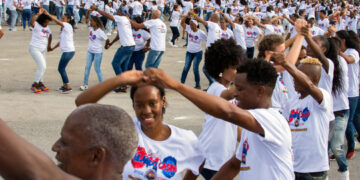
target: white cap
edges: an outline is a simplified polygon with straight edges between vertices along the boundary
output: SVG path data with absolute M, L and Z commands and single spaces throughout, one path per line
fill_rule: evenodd
M 197 26 L 198 26 L 198 22 L 194 19 L 191 19 L 191 23 L 192 22 Z

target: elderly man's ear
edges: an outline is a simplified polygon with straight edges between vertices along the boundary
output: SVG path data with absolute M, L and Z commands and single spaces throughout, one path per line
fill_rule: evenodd
M 91 148 L 93 149 L 89 150 L 89 165 L 93 167 L 97 167 L 101 164 L 106 160 L 107 152 L 103 147 L 97 147 L 95 148 Z

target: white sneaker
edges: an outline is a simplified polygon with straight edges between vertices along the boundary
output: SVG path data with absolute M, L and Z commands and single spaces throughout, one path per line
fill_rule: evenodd
M 174 44 L 170 41 L 168 42 L 171 47 L 174 47 Z
M 173 45 L 172 47 L 177 48 L 178 46 L 177 45 Z
M 111 36 L 111 33 L 107 33 L 107 36 Z
M 348 170 L 344 172 L 341 172 L 341 180 L 350 180 L 349 175 L 349 170 Z
M 116 30 L 112 33 L 117 34 L 117 31 Z
M 80 90 L 83 91 L 87 90 L 88 89 L 88 85 L 82 85 L 84 86 L 80 86 Z

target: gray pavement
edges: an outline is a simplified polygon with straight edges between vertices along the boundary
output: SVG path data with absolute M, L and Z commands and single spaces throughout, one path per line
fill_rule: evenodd
M 52 90 L 48 93 L 38 94 L 31 93 L 30 89 L 36 70 L 36 66 L 27 49 L 31 38 L 31 33 L 29 30 L 23 31 L 10 32 L 6 30 L 7 26 L 2 26 L 5 30 L 5 36 L 0 41 L 0 117 L 12 128 L 20 135 L 48 154 L 53 159 L 55 154 L 51 151 L 51 146 L 59 137 L 59 133 L 64 121 L 69 113 L 75 108 L 74 100 L 80 92 L 78 88 L 82 83 L 86 57 L 88 37 L 88 31 L 86 25 L 80 24 L 80 28 L 74 33 L 76 52 L 75 56 L 69 64 L 67 70 L 71 84 L 74 90 L 71 94 L 61 94 L 56 90 L 62 85 L 60 76 L 57 71 L 57 67 L 61 53 L 59 49 L 47 54 L 47 70 L 45 76 L 45 84 Z M 198 136 L 201 131 L 201 127 L 204 117 L 204 113 L 184 98 L 174 91 L 167 91 L 167 97 L 168 105 L 166 114 L 164 120 L 168 123 L 184 128 L 193 130 Z M 160 67 L 176 79 L 180 79 L 181 74 L 184 63 L 186 48 L 171 48 L 167 43 L 167 49 L 161 62 Z M 124 94 L 119 94 L 111 93 L 104 98 L 100 103 L 116 105 L 124 109 L 134 117 L 134 113 L 128 93 Z M 113 77 L 114 73 L 111 66 L 111 61 L 116 50 L 121 45 L 117 43 L 109 50 L 105 50 L 102 63 L 102 70 L 105 78 Z M 357 180 L 360 179 L 360 155 L 358 151 L 355 159 L 348 161 L 350 169 L 351 179 Z M 340 179 L 340 174 L 336 171 L 337 165 L 335 161 L 331 161 L 331 169 L 329 173 L 329 180 L 335 180 Z M 54 38 L 54 43 L 58 42 L 60 34 L 60 26 L 50 25 Z M 97 78 L 94 70 L 92 68 L 89 83 L 90 87 L 97 83 Z M 195 85 L 192 70 L 190 70 L 188 76 L 186 84 L 193 86 Z M 206 89 L 208 82 L 201 72 L 201 86 Z M 182 46 L 185 42 L 181 39 L 178 45 Z M 168 38 L 171 34 L 170 29 L 168 29 Z M 115 35 L 113 35 L 109 38 L 113 39 Z

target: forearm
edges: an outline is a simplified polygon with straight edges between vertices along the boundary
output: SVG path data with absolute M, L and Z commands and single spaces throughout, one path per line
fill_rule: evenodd
M 111 21 L 115 21 L 114 16 L 107 13 L 106 12 L 99 9 L 96 9 L 97 12 L 107 18 L 111 20 Z
M 318 47 L 317 43 L 312 39 L 313 38 L 308 36 L 306 37 L 305 38 L 308 44 L 313 51 L 317 59 L 318 58 L 320 60 L 323 66 L 323 67 L 328 74 L 329 67 L 329 63 L 326 57 L 323 53 L 319 46 Z
M 215 175 L 212 179 L 213 180 L 230 180 L 234 179 L 237 174 L 239 173 L 240 169 L 240 162 L 234 155 L 229 161 L 225 163 Z
M 75 101 L 76 106 L 79 106 L 85 104 L 92 103 L 96 103 L 103 97 L 108 93 L 115 89 L 117 87 L 123 84 L 122 80 L 120 79 L 116 76 L 96 85 L 93 87 L 85 91 L 78 96 Z
M 355 62 L 355 59 L 351 56 L 347 55 L 342 52 L 340 52 L 340 56 L 343 57 L 348 64 L 351 64 Z
M 296 63 L 301 50 L 302 45 L 304 38 L 304 36 L 298 35 L 296 35 L 295 40 L 290 50 L 285 59 L 288 62 L 293 65 L 297 64 Z

